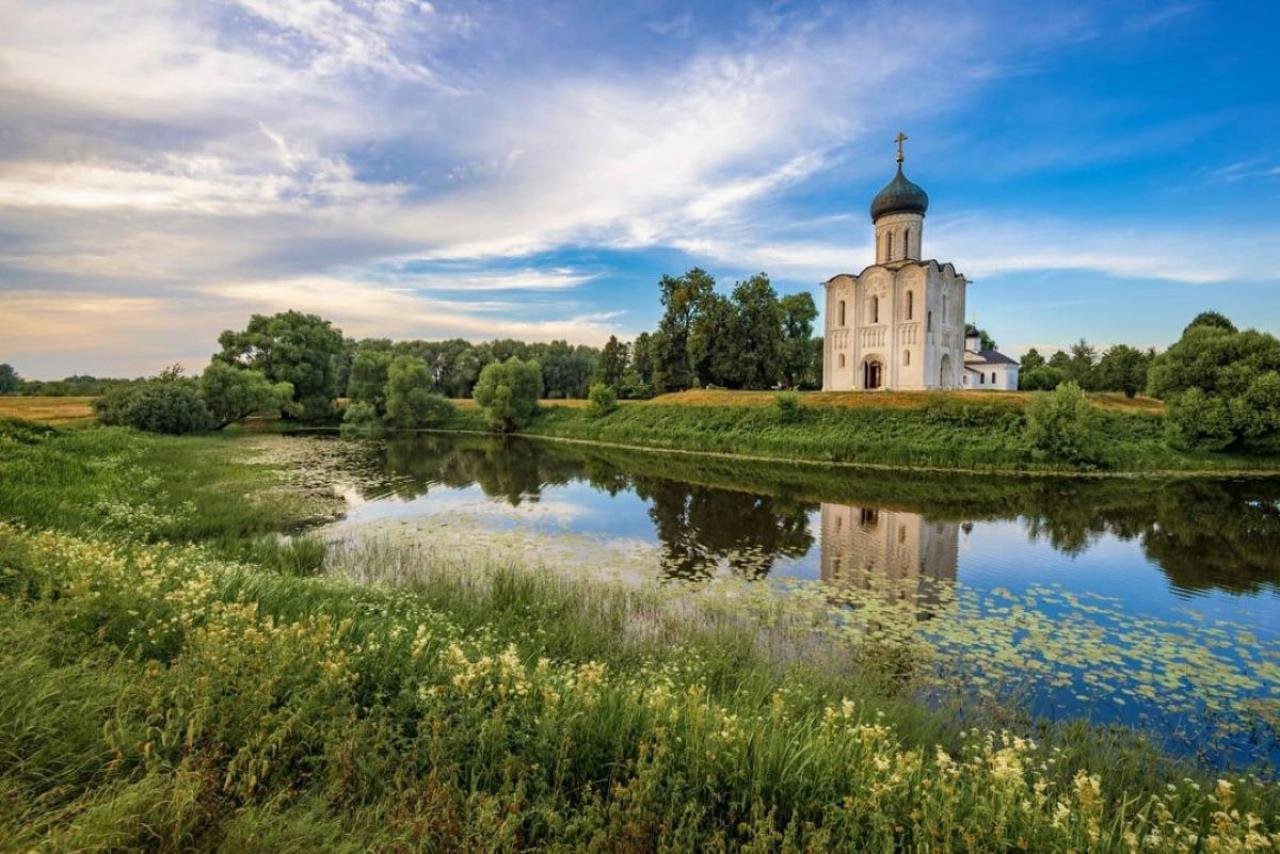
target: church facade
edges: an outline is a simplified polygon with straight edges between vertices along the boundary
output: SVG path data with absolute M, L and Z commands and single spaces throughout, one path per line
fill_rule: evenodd
M 875 262 L 857 274 L 838 274 L 825 282 L 823 373 L 823 390 L 884 389 L 948 389 L 965 387 L 965 303 L 967 280 L 949 263 L 923 259 L 923 223 L 929 205 L 926 192 L 903 175 L 903 134 L 899 134 L 897 175 L 873 198 L 870 209 L 875 239 Z

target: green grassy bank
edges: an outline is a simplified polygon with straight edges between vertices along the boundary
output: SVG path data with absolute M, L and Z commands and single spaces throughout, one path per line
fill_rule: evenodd
M 462 567 L 384 544 L 334 556 L 334 577 L 314 577 L 257 543 L 274 528 L 291 528 L 324 508 L 304 487 L 274 466 L 252 461 L 258 438 L 169 439 L 101 429 L 58 432 L 0 422 L 0 846 L 7 849 L 234 848 L 501 850 L 540 846 L 604 850 L 831 849 L 1224 850 L 1280 844 L 1280 788 L 1250 777 L 1216 778 L 1163 758 L 1122 733 L 1074 725 L 1036 733 L 1011 717 L 1007 733 L 956 723 L 951 709 L 924 709 L 898 688 L 905 663 L 854 647 L 797 657 L 792 639 L 720 609 L 670 608 L 669 591 L 611 586 L 498 566 Z M 361 576 L 409 578 L 401 587 L 357 586 L 343 577 Z M 111 506 L 150 506 L 132 523 Z
M 772 404 L 773 395 L 702 392 L 668 396 L 623 406 L 607 416 L 596 417 L 586 408 L 543 406 L 526 434 L 658 449 L 731 454 L 797 461 L 976 471 L 1079 472 L 1080 465 L 1036 456 L 1025 437 L 1026 407 L 1034 394 L 1002 396 L 949 393 L 886 396 L 884 401 L 865 392 L 857 405 L 802 395 L 798 413 L 788 415 Z M 1280 459 L 1273 455 L 1250 455 L 1186 451 L 1170 447 L 1165 438 L 1163 414 L 1150 408 L 1124 408 L 1110 400 L 1098 405 L 1096 440 L 1101 459 L 1089 471 L 1118 473 L 1258 471 L 1280 471 Z M 449 426 L 454 429 L 486 429 L 480 411 L 460 408 Z

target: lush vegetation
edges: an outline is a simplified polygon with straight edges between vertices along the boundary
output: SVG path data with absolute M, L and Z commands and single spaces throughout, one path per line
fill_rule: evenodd
M 1280 443 L 1280 340 L 1271 335 L 1253 330 L 1239 331 L 1219 314 L 1201 315 L 1185 330 L 1180 340 L 1157 358 L 1150 375 L 1151 391 L 1169 402 L 1169 432 L 1173 442 L 1181 446 L 1218 450 L 1225 449 L 1275 451 Z
M 482 408 L 491 430 L 508 433 L 527 427 L 538 411 L 538 402 L 543 392 L 540 366 L 535 362 L 523 361 L 514 356 L 505 361 L 488 364 L 481 373 L 474 392 L 475 401 Z
M 274 469 L 240 463 L 244 437 L 165 438 L 103 428 L 67 433 L 6 423 L 0 436 L 0 729 L 0 837 L 15 848 L 521 848 L 541 845 L 619 850 L 734 848 L 1128 850 L 1222 850 L 1280 844 L 1278 788 L 1251 776 L 1216 777 L 1166 760 L 1132 738 L 1083 726 L 1001 731 L 954 721 L 952 709 L 930 711 L 896 689 L 902 662 L 854 645 L 809 664 L 783 630 L 765 632 L 732 609 L 666 608 L 661 590 L 611 587 L 503 568 L 450 566 L 427 554 L 375 547 L 335 556 L 335 567 L 375 576 L 412 565 L 414 582 L 395 591 L 299 575 L 299 570 L 218 545 L 302 514 L 310 500 L 288 491 L 254 501 L 264 486 L 284 487 Z M 146 498 L 151 518 L 129 521 L 98 505 L 104 497 L 127 509 Z
M 1272 455 L 1214 452 L 1170 446 L 1163 416 L 1140 408 L 1105 408 L 1085 399 L 1073 385 L 1057 391 L 1032 395 L 943 392 L 880 397 L 858 393 L 857 406 L 825 402 L 825 396 L 763 394 L 744 400 L 741 393 L 700 391 L 629 403 L 601 418 L 587 408 L 543 407 L 522 431 L 528 434 L 650 448 L 766 457 L 784 460 L 993 471 L 1172 471 L 1272 469 L 1278 464 Z M 475 410 L 459 410 L 446 427 L 454 429 L 488 430 L 488 425 Z
M 115 386 L 92 402 L 98 421 L 106 425 L 131 427 L 150 432 L 180 435 L 224 428 L 255 413 L 295 413 L 300 407 L 293 402 L 293 387 L 287 382 L 272 383 L 259 371 L 236 367 L 214 360 L 198 379 L 183 377 L 181 367 L 175 366 L 148 380 Z

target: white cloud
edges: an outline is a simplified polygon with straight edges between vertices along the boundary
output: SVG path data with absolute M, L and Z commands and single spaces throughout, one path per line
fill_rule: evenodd
M 622 311 L 588 312 L 564 318 L 541 319 L 516 319 L 517 311 L 508 312 L 508 316 L 475 313 L 485 305 L 469 301 L 452 301 L 426 297 L 400 287 L 390 287 L 336 278 L 316 276 L 282 280 L 232 282 L 207 285 L 200 289 L 201 294 L 258 311 L 282 311 L 290 308 L 319 313 L 331 319 L 349 335 L 358 337 L 428 338 L 463 337 L 477 341 L 506 336 L 539 342 L 562 338 L 574 343 L 596 344 L 621 331 L 616 323 Z

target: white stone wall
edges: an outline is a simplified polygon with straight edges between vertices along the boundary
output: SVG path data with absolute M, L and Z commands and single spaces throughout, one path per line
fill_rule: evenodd
M 875 222 L 876 264 L 884 264 L 901 260 L 921 260 L 921 253 L 923 229 L 923 216 L 915 213 L 896 213 L 882 216 Z
M 1015 364 L 1011 365 L 1003 364 L 994 365 L 988 364 L 970 364 L 971 370 L 966 371 L 964 388 L 977 390 L 998 391 L 1016 391 L 1018 387 L 1019 366 Z
M 827 281 L 824 326 L 824 390 L 864 389 L 867 377 L 865 365 L 877 361 L 880 366 L 880 387 L 894 389 L 957 388 L 961 383 L 966 282 L 949 264 L 939 267 L 935 262 L 898 262 L 889 266 L 873 265 L 858 276 L 841 275 Z

